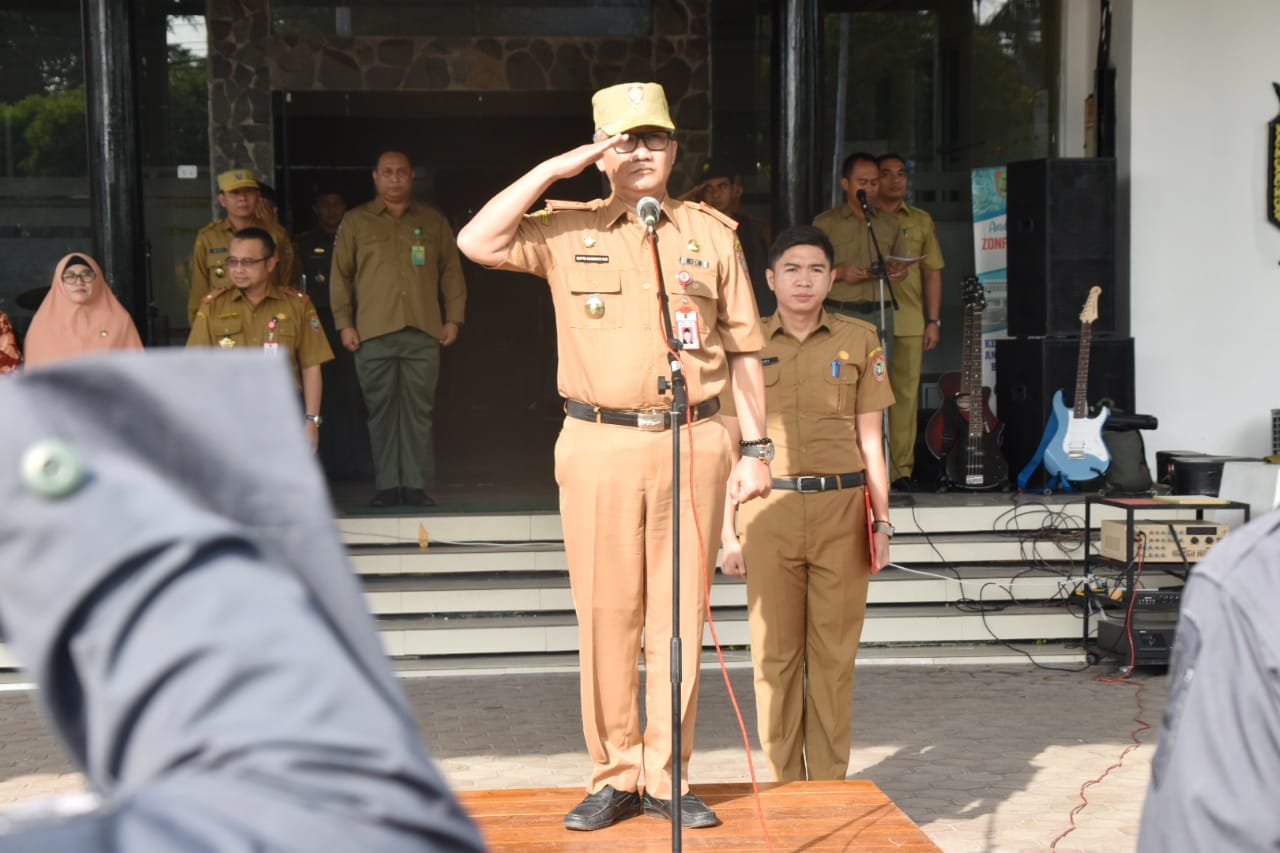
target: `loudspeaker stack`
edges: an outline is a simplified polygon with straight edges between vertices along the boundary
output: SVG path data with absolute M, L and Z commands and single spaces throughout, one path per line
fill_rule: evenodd
M 1006 423 L 1004 449 L 1014 476 L 1033 456 L 1044 432 L 1054 392 L 1061 388 L 1068 407 L 1073 405 L 1081 325 L 1079 317 L 1091 287 L 1101 287 L 1097 319 L 1093 322 L 1087 396 L 1091 407 L 1106 399 L 1115 407 L 1132 413 L 1135 407 L 1133 342 L 1119 309 L 1128 303 L 1116 262 L 1116 175 L 1114 158 L 1060 158 L 1017 162 L 1008 166 L 1008 276 L 1007 311 L 1010 339 L 996 342 L 996 392 L 999 418 Z M 1045 485 L 1043 469 L 1029 483 L 1035 488 Z

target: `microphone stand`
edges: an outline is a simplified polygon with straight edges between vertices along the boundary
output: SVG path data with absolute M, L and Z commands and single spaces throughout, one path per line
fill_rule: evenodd
M 682 642 L 680 630 L 680 608 L 681 570 L 680 547 L 681 493 L 680 486 L 680 418 L 688 412 L 688 392 L 683 366 L 676 355 L 684 346 L 674 333 L 658 248 L 656 226 L 646 224 L 646 237 L 650 247 L 659 298 L 663 329 L 667 339 L 670 379 L 659 378 L 659 393 L 672 392 L 672 401 L 669 415 L 672 437 L 672 626 L 670 647 L 672 783 L 671 801 L 672 853 L 682 853 L 682 810 L 681 803 L 682 769 L 681 689 L 682 685 Z
M 886 288 L 893 308 L 897 311 L 900 307 L 878 239 L 872 224 L 872 212 L 866 203 L 862 203 L 865 224 L 876 259 L 876 267 L 878 274 L 879 293 L 880 343 L 882 348 L 887 354 L 888 348 L 885 297 Z M 882 410 L 882 442 L 884 450 L 887 478 L 891 484 L 894 480 L 890 440 L 888 406 Z M 911 498 L 905 495 L 897 498 L 890 492 L 889 505 L 911 505 Z

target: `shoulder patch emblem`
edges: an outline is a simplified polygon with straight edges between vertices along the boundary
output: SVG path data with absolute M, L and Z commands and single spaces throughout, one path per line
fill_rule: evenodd
M 207 304 L 211 303 L 227 291 L 228 287 L 224 286 L 212 290 L 203 297 L 202 302 L 203 304 Z

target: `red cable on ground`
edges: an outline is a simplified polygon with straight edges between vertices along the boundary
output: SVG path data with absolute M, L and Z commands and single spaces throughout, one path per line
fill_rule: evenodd
M 1058 842 L 1076 829 L 1075 816 L 1089 805 L 1086 789 L 1103 781 L 1111 771 L 1121 767 L 1126 756 L 1143 744 L 1138 735 L 1153 728 L 1143 717 L 1145 710 L 1142 700 L 1145 683 L 1128 680 L 1136 664 L 1136 648 L 1133 640 L 1132 619 L 1138 579 L 1141 575 L 1145 545 L 1145 536 L 1139 533 L 1137 567 L 1129 593 L 1130 599 L 1126 615 L 1126 625 L 1129 644 L 1129 663 L 1120 677 L 1101 677 L 1096 680 L 1102 683 L 1115 683 L 1136 686 L 1137 690 L 1135 696 L 1137 707 L 1133 720 L 1140 725 L 1129 734 L 1131 742 L 1121 753 L 1117 761 L 1106 768 L 1101 775 L 1082 784 L 1079 791 L 1080 802 L 1069 813 L 1069 827 L 1052 840 L 1049 847 L 1055 849 Z
M 704 606 L 706 618 L 730 700 L 742 735 L 752 788 L 754 804 L 768 850 L 773 853 L 774 849 L 762 805 L 749 737 L 741 709 L 731 682 L 726 663 L 715 626 L 711 605 L 711 573 L 704 571 Z M 689 439 L 688 487 L 695 531 L 699 548 L 699 570 L 704 569 L 706 549 L 697 506 L 697 497 L 694 475 L 693 407 L 691 402 L 686 402 L 686 433 Z M 678 352 L 672 348 L 668 340 L 665 347 L 684 372 L 684 364 Z M 662 319 L 662 294 L 658 293 L 659 320 Z M 673 756 L 673 760 L 681 760 L 681 756 Z M 701 636 L 694 641 L 701 645 Z M 681 509 L 677 506 L 673 511 L 679 513 Z

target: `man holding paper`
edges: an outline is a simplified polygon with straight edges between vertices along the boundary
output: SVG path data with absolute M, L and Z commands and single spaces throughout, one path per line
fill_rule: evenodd
M 877 158 L 880 178 L 877 199 L 878 209 L 896 218 L 899 228 L 898 248 L 905 257 L 898 261 L 888 259 L 891 268 L 900 262 L 906 265 L 906 278 L 895 285 L 900 307 L 894 313 L 892 358 L 889 363 L 889 376 L 895 402 L 889 410 L 890 477 L 895 488 L 909 489 L 914 465 L 919 387 L 923 352 L 933 350 L 940 342 L 943 257 L 932 218 L 926 211 L 905 203 L 910 178 L 905 160 L 900 154 L 888 153 Z

